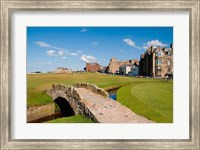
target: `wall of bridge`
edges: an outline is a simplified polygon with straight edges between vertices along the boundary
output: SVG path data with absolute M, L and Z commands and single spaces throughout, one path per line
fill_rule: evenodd
M 103 96 L 104 97 L 108 98 L 109 96 L 108 91 L 107 93 L 104 89 L 100 88 L 93 84 L 87 83 L 78 83 L 73 86 L 79 88 L 84 88 L 89 90 L 97 94 L 99 94 Z
M 94 122 L 98 122 L 94 115 L 92 114 L 85 104 L 84 105 L 83 99 L 76 89 L 76 88 L 80 87 L 78 88 L 83 87 L 92 90 L 93 92 L 96 91 L 96 93 L 100 93 L 104 96 L 108 96 L 108 94 L 107 92 L 103 92 L 103 90 L 93 85 L 85 84 L 77 84 L 73 86 L 61 85 L 60 84 L 58 85 L 53 84 L 51 89 L 46 91 L 47 94 L 52 97 L 53 101 L 59 97 L 66 99 L 72 108 L 75 114 L 80 114 L 94 121 Z

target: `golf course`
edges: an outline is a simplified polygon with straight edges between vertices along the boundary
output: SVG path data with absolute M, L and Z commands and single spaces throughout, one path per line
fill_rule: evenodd
M 58 74 L 50 73 L 48 74 L 27 74 L 27 107 L 45 105 L 45 104 L 54 103 L 50 96 L 47 95 L 45 91 L 46 90 L 51 88 L 52 84 L 60 84 L 71 85 L 82 82 L 94 84 L 103 89 L 108 90 L 120 87 L 117 91 L 117 96 L 116 100 L 126 107 L 130 108 L 133 112 L 157 123 L 173 123 L 173 80 L 169 80 L 148 78 L 140 78 L 124 76 L 104 74 L 98 73 L 84 73 L 62 74 Z M 71 123 L 91 123 L 92 121 L 80 115 L 76 115 L 69 117 L 65 117 L 49 121 L 50 122 L 55 122 L 62 123 L 60 122 Z

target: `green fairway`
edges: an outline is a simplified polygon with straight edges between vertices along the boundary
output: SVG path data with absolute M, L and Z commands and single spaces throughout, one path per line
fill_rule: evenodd
M 76 73 L 72 74 L 31 74 L 27 75 L 27 106 L 39 105 L 43 105 L 49 103 L 53 103 L 51 97 L 46 94 L 45 90 L 51 88 L 52 84 L 62 84 L 71 85 L 82 82 L 91 83 L 95 84 L 99 87 L 106 89 L 110 89 L 124 85 L 117 91 L 117 101 L 128 107 L 136 113 L 156 122 L 173 122 L 173 81 L 164 82 L 164 80 L 140 78 L 129 77 L 123 76 L 111 75 L 96 73 Z M 73 116 L 71 117 L 63 118 L 54 120 L 53 122 L 84 122 L 91 121 L 84 118 L 80 118 L 83 116 Z
M 136 83 L 144 82 L 148 82 L 151 80 L 147 79 L 144 79 L 129 77 L 111 75 L 96 73 L 74 73 L 73 75 L 69 74 L 31 74 L 27 75 L 27 106 L 40 105 L 46 104 L 48 103 L 52 103 L 51 99 L 44 91 L 51 88 L 52 84 L 62 84 L 71 85 L 82 82 L 91 83 L 95 84 L 100 87 L 106 89 L 113 88 L 117 86 L 124 85 L 126 85 L 133 82 Z M 157 80 L 154 81 L 157 82 Z
M 117 93 L 117 101 L 122 102 L 120 103 L 128 107 L 133 111 L 138 114 L 144 116 L 152 121 L 165 123 L 166 122 L 170 123 L 173 122 L 173 83 L 172 81 L 166 82 L 161 80 L 160 82 L 138 83 L 134 83 L 130 85 L 120 88 Z
M 75 115 L 77 116 L 65 117 L 56 119 L 48 121 L 47 123 L 93 123 L 93 121 L 89 120 L 91 119 L 86 118 L 81 115 Z

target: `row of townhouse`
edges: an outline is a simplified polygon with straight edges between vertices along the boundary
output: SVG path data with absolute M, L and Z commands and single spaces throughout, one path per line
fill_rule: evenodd
M 89 72 L 97 72 L 108 73 L 124 75 L 134 76 L 138 76 L 138 75 L 156 78 L 164 78 L 167 76 L 173 78 L 173 43 L 172 45 L 171 43 L 170 48 L 161 48 L 160 46 L 156 47 L 152 46 L 146 49 L 145 53 L 140 55 L 140 62 L 136 59 L 127 60 L 121 61 L 117 60 L 117 58 L 111 58 L 109 62 L 109 65 L 104 67 L 100 65 L 97 63 L 86 63 L 86 71 Z
M 173 77 L 173 43 L 172 45 L 171 43 L 170 48 L 162 48 L 158 46 L 156 48 L 152 46 L 147 49 L 145 53 L 140 56 L 139 67 L 139 74 L 143 76 L 155 77 L 155 78 L 159 77 L 161 78 L 165 78 L 166 76 L 171 77 Z

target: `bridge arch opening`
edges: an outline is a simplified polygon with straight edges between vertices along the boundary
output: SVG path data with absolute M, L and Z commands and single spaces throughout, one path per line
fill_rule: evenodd
M 66 117 L 75 115 L 74 111 L 73 110 L 73 109 L 65 98 L 59 97 L 54 100 L 54 101 L 59 107 L 62 114 Z

